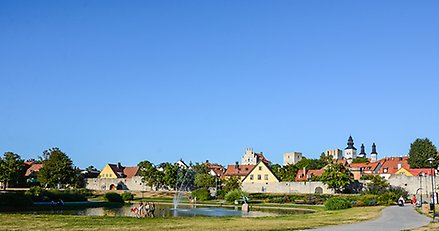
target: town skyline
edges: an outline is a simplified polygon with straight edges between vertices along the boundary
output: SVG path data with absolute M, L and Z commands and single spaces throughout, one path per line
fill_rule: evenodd
M 282 163 L 283 152 L 299 151 L 309 158 L 316 158 L 327 149 L 345 148 L 347 139 L 351 134 L 358 149 L 363 142 L 369 155 L 372 143 L 377 145 L 378 157 L 406 155 L 415 138 L 428 138 L 437 144 L 439 140 L 438 106 L 436 92 L 439 85 L 439 24 L 436 1 L 413 2 L 409 1 L 332 2 L 212 2 L 198 1 L 182 3 L 178 1 L 134 2 L 126 5 L 113 0 L 105 3 L 68 1 L 56 2 L 28 2 L 4 1 L 0 8 L 0 104 L 3 110 L 0 114 L 0 151 L 20 154 L 24 159 L 37 158 L 46 149 L 57 147 L 67 153 L 78 167 L 84 168 L 91 164 L 100 169 L 107 163 L 121 162 L 129 166 L 146 159 L 156 163 L 181 159 L 196 161 L 211 160 L 225 165 L 239 160 L 248 146 L 263 154 L 274 163 Z

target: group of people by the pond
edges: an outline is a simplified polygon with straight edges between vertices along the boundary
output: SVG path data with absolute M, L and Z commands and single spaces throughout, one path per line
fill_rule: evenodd
M 136 206 L 131 209 L 131 210 L 137 218 L 146 217 L 154 218 L 155 216 L 155 206 L 154 202 L 144 202 L 146 203 L 140 202 L 139 206 L 137 208 Z

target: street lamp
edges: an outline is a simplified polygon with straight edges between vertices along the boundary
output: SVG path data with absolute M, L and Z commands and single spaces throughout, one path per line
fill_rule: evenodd
M 433 216 L 433 222 L 435 218 L 435 192 L 433 180 L 434 173 L 433 170 L 433 161 L 436 160 L 432 157 L 428 158 L 430 159 L 426 159 L 429 161 L 431 168 L 431 174 L 432 190 L 432 200 Z
M 420 192 L 421 190 L 420 197 L 420 204 L 422 207 L 423 201 L 422 192 L 423 194 L 422 187 L 422 178 L 424 174 L 424 173 L 421 172 L 419 175 L 420 183 Z

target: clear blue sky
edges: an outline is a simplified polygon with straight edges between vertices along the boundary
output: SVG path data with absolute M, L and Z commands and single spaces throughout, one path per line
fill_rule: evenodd
M 107 163 L 121 162 L 126 165 L 135 165 L 144 159 L 156 163 L 179 160 L 198 162 L 207 160 L 229 165 L 240 159 L 247 146 L 263 152 L 271 162 L 281 163 L 285 151 L 301 151 L 309 158 L 316 158 L 327 149 L 346 147 L 347 138 L 352 134 L 357 148 L 363 143 L 370 154 L 372 142 L 376 141 L 379 157 L 404 155 L 408 152 L 410 144 L 417 137 L 427 137 L 439 146 L 439 1 L 189 1 L 0 1 L 0 143 L 0 152 L 13 151 L 25 158 L 36 158 L 47 148 L 58 147 L 67 153 L 78 167 L 93 165 L 101 169 Z

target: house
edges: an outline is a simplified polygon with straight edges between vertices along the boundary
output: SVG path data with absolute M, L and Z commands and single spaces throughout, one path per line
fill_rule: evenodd
M 258 153 L 254 152 L 252 148 L 247 148 L 241 160 L 241 164 L 244 165 L 255 165 L 261 161 L 262 161 L 270 166 L 271 162 L 267 160 L 264 156 L 262 152 Z
M 208 174 L 212 175 L 213 176 L 220 177 L 220 178 L 225 174 L 226 170 L 223 166 L 216 164 L 214 164 L 207 162 L 206 163 L 209 170 Z
M 30 183 L 34 183 L 38 182 L 37 177 L 37 175 L 40 170 L 43 166 L 43 164 L 42 163 L 26 162 L 25 161 L 25 165 L 30 167 L 27 169 L 25 174 L 26 182 Z
M 405 156 L 403 157 L 387 157 L 379 160 L 377 161 L 381 163 L 381 166 L 378 172 L 378 174 L 386 179 L 388 179 L 391 175 L 395 175 L 401 168 L 410 169 L 410 167 L 407 160 L 410 156 Z
M 260 161 L 244 178 L 242 181 L 244 183 L 262 183 L 267 184 L 277 182 L 278 184 L 279 180 L 268 166 L 267 164 L 262 161 Z
M 312 170 L 308 170 L 304 169 L 302 170 L 298 170 L 297 174 L 296 175 L 295 181 L 308 181 L 312 179 L 314 177 L 320 177 L 324 173 L 324 169 Z
M 113 178 L 111 179 L 120 178 L 130 178 L 134 176 L 137 176 L 139 172 L 139 168 L 138 166 L 130 167 L 123 167 L 120 162 L 117 164 L 107 164 L 103 169 L 99 175 L 98 178 Z
M 188 169 L 189 167 L 181 158 L 180 160 L 175 163 L 175 164 L 179 166 L 179 168 L 184 169 Z
M 382 164 L 380 163 L 382 162 L 375 162 L 371 163 L 367 162 L 368 163 L 354 163 L 350 164 L 348 168 L 353 175 L 354 179 L 354 180 L 358 180 L 364 175 L 369 175 L 378 174 Z
M 412 168 L 407 169 L 403 167 L 402 166 L 395 174 L 395 175 L 399 175 L 412 176 L 430 176 L 432 175 L 432 171 L 431 168 L 426 168 L 414 169 L 410 169 Z
M 241 178 L 242 179 L 244 179 L 248 174 L 256 165 L 239 165 L 238 161 L 237 163 L 236 161 L 235 165 L 228 165 L 228 167 L 224 174 L 222 175 L 222 179 L 226 179 L 233 176 L 237 176 Z

